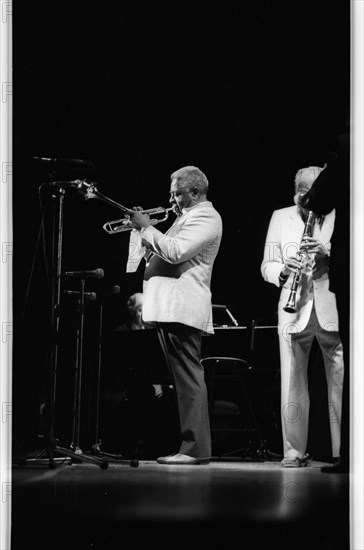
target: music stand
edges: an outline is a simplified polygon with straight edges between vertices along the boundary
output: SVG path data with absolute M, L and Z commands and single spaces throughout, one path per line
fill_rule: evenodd
M 231 321 L 233 324 L 233 326 L 238 327 L 239 325 L 238 321 L 234 317 L 231 311 L 230 306 L 226 305 L 212 304 L 213 315 L 214 321 L 214 326 L 217 325 L 224 327 L 231 325 Z M 222 322 L 218 323 L 217 319 Z M 229 320 L 228 323 L 225 321 Z

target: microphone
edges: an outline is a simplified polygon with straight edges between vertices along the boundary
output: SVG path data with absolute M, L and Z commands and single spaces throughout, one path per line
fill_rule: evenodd
M 110 291 L 106 292 L 105 293 L 101 295 L 101 300 L 103 300 L 113 295 L 119 294 L 121 289 L 119 285 L 114 285 Z
M 111 288 L 113 289 L 102 296 L 105 297 L 112 295 L 119 294 L 121 289 L 119 285 L 115 285 Z
M 94 278 L 100 279 L 104 277 L 104 270 L 100 268 L 98 268 L 94 270 L 82 271 L 72 271 L 64 272 L 63 275 L 68 277 L 89 278 L 91 277 Z
M 94 292 L 85 292 L 84 295 L 85 298 L 90 300 L 91 301 L 95 301 L 97 298 L 97 294 Z M 68 295 L 79 296 L 77 297 L 81 296 L 81 292 L 79 291 L 64 290 L 63 293 Z

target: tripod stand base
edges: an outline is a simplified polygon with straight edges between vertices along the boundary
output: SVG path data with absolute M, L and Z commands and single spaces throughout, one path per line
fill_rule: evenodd
M 44 466 L 52 469 L 67 464 L 79 464 L 83 462 L 89 462 L 97 465 L 104 470 L 108 468 L 108 462 L 100 457 L 93 457 L 80 453 L 76 453 L 69 449 L 57 446 L 55 447 L 50 447 L 46 450 L 44 449 L 33 457 L 21 458 L 16 459 L 15 464 L 20 467 L 24 467 L 31 466 L 35 467 Z M 60 457 L 54 457 L 54 453 L 62 456 Z
M 64 456 L 73 458 L 77 463 L 86 461 L 98 465 L 102 469 L 107 469 L 109 465 L 107 461 L 106 461 L 101 458 L 96 457 L 92 457 L 88 455 L 81 452 L 74 452 L 69 449 L 60 447 L 55 447 L 52 451 L 56 453 Z
M 139 465 L 139 460 L 135 458 L 133 459 L 127 459 L 122 455 L 114 454 L 100 451 L 100 446 L 96 445 L 91 448 L 90 454 L 97 457 L 100 457 L 100 459 L 104 458 L 110 461 L 113 461 L 117 463 L 127 463 L 132 467 L 138 467 Z
M 32 467 L 39 466 L 52 467 L 51 462 L 49 458 L 40 458 L 42 457 L 36 458 L 21 458 L 16 460 L 16 465 L 24 468 L 28 466 Z M 72 464 L 71 458 L 65 457 L 63 458 L 53 458 L 53 468 L 66 464 Z
M 267 461 L 271 460 L 275 461 L 281 459 L 280 455 L 278 455 L 269 451 L 266 444 L 267 444 L 266 440 L 260 440 L 259 443 L 254 441 L 249 441 L 247 447 L 241 448 L 236 449 L 226 453 L 219 455 L 219 458 L 226 458 L 230 457 L 233 458 L 250 459 L 258 461 Z

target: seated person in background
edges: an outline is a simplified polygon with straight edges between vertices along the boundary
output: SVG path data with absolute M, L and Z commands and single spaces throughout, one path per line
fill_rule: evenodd
M 143 294 L 139 292 L 133 294 L 128 298 L 127 302 L 127 306 L 129 314 L 129 319 L 120 326 L 115 328 L 114 332 L 124 331 L 131 330 L 144 330 L 150 328 L 154 328 L 149 325 L 142 322 L 142 316 Z M 162 386 L 158 384 L 153 384 L 154 391 L 155 397 L 160 398 L 163 394 Z
M 142 321 L 143 293 L 135 293 L 128 297 L 127 306 L 129 314 L 129 319 L 119 326 L 114 329 L 114 331 L 133 330 L 141 330 L 145 328 L 145 326 Z

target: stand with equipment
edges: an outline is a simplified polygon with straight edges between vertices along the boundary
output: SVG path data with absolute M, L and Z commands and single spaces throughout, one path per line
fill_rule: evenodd
M 53 339 L 51 355 L 51 369 L 49 415 L 49 432 L 47 436 L 47 447 L 50 464 L 50 467 L 54 467 L 54 454 L 74 458 L 77 462 L 81 462 L 85 461 L 93 463 L 105 470 L 108 466 L 107 462 L 84 454 L 80 451 L 79 444 L 80 408 L 81 390 L 82 360 L 83 331 L 84 315 L 84 287 L 85 281 L 81 278 L 80 316 L 77 340 L 75 375 L 75 400 L 77 403 L 74 411 L 73 450 L 70 448 L 64 448 L 57 445 L 54 433 L 55 410 L 57 378 L 58 358 L 59 325 L 60 321 L 60 303 L 62 268 L 62 246 L 64 202 L 65 190 L 68 186 L 72 187 L 74 182 L 52 182 L 53 186 L 57 189 L 59 198 L 57 238 L 55 244 L 55 230 L 53 234 L 53 249 L 56 253 L 56 261 L 55 270 L 52 282 L 52 317 Z M 102 270 L 95 270 L 95 273 L 99 273 L 98 277 L 103 276 Z
M 52 334 L 50 354 L 50 377 L 48 402 L 45 408 L 46 427 L 44 436 L 45 440 L 45 450 L 35 458 L 27 458 L 18 462 L 20 466 L 45 464 L 54 469 L 58 463 L 62 464 L 73 459 L 77 463 L 86 461 L 97 465 L 102 469 L 109 467 L 107 462 L 96 457 L 91 457 L 80 452 L 78 439 L 79 435 L 79 413 L 81 388 L 82 356 L 83 315 L 84 297 L 84 285 L 81 280 L 81 294 L 80 325 L 78 331 L 78 341 L 77 345 L 75 398 L 77 398 L 77 406 L 74 412 L 74 439 L 73 443 L 74 449 L 58 446 L 54 431 L 57 381 L 60 316 L 61 281 L 62 275 L 62 248 L 65 193 L 68 188 L 76 187 L 74 181 L 51 181 L 43 185 L 51 187 L 53 199 L 58 197 L 58 209 L 53 203 L 52 236 L 52 267 L 51 310 L 51 322 Z M 101 274 L 102 270 L 94 270 L 98 277 Z M 55 455 L 65 458 L 56 460 Z M 42 458 L 45 452 L 49 458 Z
M 101 449 L 102 441 L 100 437 L 100 397 L 101 383 L 102 361 L 103 328 L 103 298 L 100 299 L 99 314 L 99 331 L 98 354 L 97 386 L 96 389 L 96 409 L 95 432 L 95 442 L 92 446 L 91 450 L 91 454 L 98 457 L 103 458 L 120 463 L 121 461 L 129 463 L 132 467 L 139 467 L 139 460 L 135 458 L 129 460 L 122 455 L 115 454 L 104 452 Z M 104 295 L 104 299 L 109 296 L 120 293 L 120 286 L 115 285 L 112 292 L 108 295 Z

